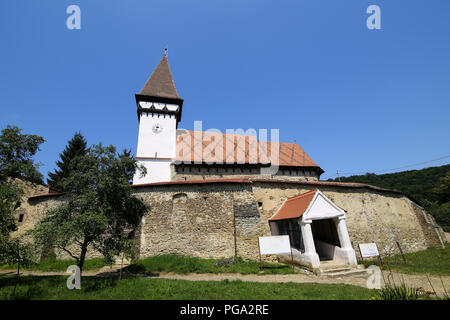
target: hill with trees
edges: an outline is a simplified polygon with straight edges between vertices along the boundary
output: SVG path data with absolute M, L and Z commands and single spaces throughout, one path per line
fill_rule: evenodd
M 377 175 L 378 174 L 368 173 L 364 175 L 358 175 L 346 177 L 341 177 L 334 179 L 328 179 L 328 181 L 345 182 L 355 182 L 368 184 L 383 188 L 400 191 L 408 195 L 427 210 L 446 231 L 450 231 L 450 197 L 448 193 L 450 181 L 450 164 L 437 167 L 430 167 L 419 170 L 411 170 L 394 173 Z

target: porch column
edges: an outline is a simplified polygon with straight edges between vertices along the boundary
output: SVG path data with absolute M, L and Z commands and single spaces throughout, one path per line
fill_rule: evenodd
M 336 225 L 339 239 L 343 253 L 344 253 L 346 262 L 351 265 L 357 265 L 356 254 L 351 244 L 350 238 L 348 232 L 346 224 L 345 216 L 341 216 L 337 218 Z
M 305 222 L 302 221 L 300 225 L 301 226 L 301 230 L 303 242 L 305 250 L 304 254 L 306 258 L 313 268 L 318 268 L 320 265 L 320 260 L 318 255 L 316 251 L 313 236 L 312 234 L 311 223 L 313 221 Z
M 352 248 L 350 239 L 349 237 L 347 228 L 345 218 L 346 217 L 343 216 L 339 217 L 336 223 L 337 230 L 341 246 L 341 248 L 345 249 L 346 248 Z

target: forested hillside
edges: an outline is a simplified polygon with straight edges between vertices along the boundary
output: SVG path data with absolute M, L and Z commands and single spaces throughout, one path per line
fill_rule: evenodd
M 420 170 L 412 170 L 399 172 L 395 173 L 378 175 L 370 173 L 363 175 L 356 176 L 342 177 L 335 179 L 328 179 L 328 181 L 353 182 L 365 183 L 383 188 L 397 190 L 409 195 L 435 217 L 437 221 L 446 231 L 450 231 L 450 198 L 448 193 L 450 178 L 450 164 L 442 166 L 425 168 Z

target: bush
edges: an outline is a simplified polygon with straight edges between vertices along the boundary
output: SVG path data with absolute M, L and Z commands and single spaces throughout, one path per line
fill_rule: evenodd
M 419 300 L 428 296 L 420 288 L 410 288 L 405 286 L 407 285 L 403 284 L 399 286 L 389 285 L 376 292 L 375 296 L 371 297 L 371 300 Z

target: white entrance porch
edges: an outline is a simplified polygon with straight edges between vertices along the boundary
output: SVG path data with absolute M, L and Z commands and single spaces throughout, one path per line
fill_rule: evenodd
M 338 263 L 352 266 L 357 264 L 356 255 L 351 243 L 347 229 L 345 211 L 338 207 L 330 200 L 318 189 L 313 190 L 292 198 L 287 199 L 278 212 L 269 219 L 272 235 L 290 235 L 293 250 L 294 260 L 301 264 L 313 269 L 320 268 L 320 261 L 332 260 Z

